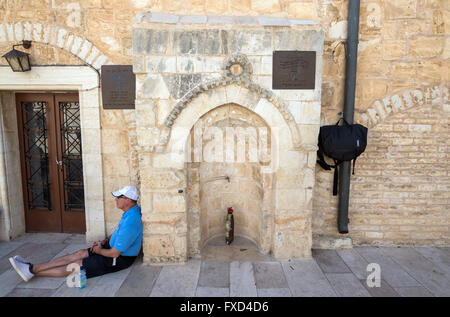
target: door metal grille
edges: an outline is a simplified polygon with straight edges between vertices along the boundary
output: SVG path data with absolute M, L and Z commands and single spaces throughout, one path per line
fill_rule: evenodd
M 28 198 L 28 209 L 36 209 L 51 210 L 50 188 L 49 184 L 48 141 L 48 134 L 46 120 L 47 110 L 47 106 L 46 102 L 22 102 L 22 117 L 24 121 L 23 128 L 23 140 L 25 147 L 25 157 L 26 185 Z
M 84 210 L 84 194 L 83 177 L 82 156 L 81 139 L 80 116 L 80 107 L 79 102 L 65 102 L 59 101 L 59 110 L 61 126 L 61 136 L 62 138 L 61 147 L 63 170 L 64 202 L 64 209 L 67 211 L 77 211 Z

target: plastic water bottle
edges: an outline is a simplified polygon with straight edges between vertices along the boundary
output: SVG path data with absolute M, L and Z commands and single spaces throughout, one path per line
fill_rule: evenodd
M 79 284 L 79 288 L 81 289 L 85 288 L 87 283 L 86 272 L 83 266 L 80 267 Z

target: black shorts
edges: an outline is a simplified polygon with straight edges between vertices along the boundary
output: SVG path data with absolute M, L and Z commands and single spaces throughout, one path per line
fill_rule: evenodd
M 86 272 L 86 278 L 90 278 L 102 275 L 119 271 L 127 268 L 132 265 L 137 256 L 124 256 L 120 255 L 116 260 L 115 265 L 113 265 L 113 258 L 105 257 L 101 255 L 93 253 L 90 249 L 86 249 L 90 255 L 82 260 L 82 264 Z M 102 248 L 106 249 L 110 249 L 109 245 L 107 244 Z

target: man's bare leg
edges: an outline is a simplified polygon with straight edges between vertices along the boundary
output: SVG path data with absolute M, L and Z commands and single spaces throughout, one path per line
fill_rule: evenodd
M 44 276 L 38 273 L 47 271 L 54 268 L 63 267 L 65 269 L 68 264 L 73 263 L 82 263 L 82 259 L 83 259 L 89 256 L 88 250 L 84 249 L 85 250 L 80 250 L 74 253 L 58 258 L 52 260 L 44 263 L 33 265 L 33 273 L 37 276 Z M 71 274 L 69 271 L 67 275 Z M 65 274 L 61 276 L 66 276 Z M 49 275 L 44 275 L 47 276 Z
M 55 267 L 45 270 L 35 273 L 35 276 L 56 277 L 65 277 L 73 273 L 73 270 L 68 269 L 68 265 L 64 265 L 64 266 Z M 77 260 L 79 261 L 72 262 L 70 263 L 75 263 L 80 266 L 82 266 L 82 260 Z

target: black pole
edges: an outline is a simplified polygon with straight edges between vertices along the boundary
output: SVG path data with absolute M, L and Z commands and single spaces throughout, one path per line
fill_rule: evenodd
M 360 0 L 350 0 L 348 10 L 348 32 L 346 50 L 346 73 L 345 88 L 344 111 L 344 118 L 349 124 L 353 124 L 355 95 L 356 77 L 357 60 L 358 42 L 359 24 Z M 349 161 L 344 161 L 339 167 L 339 194 L 338 217 L 338 227 L 339 233 L 343 234 L 348 233 L 348 225 L 349 221 L 348 216 L 351 162 Z

